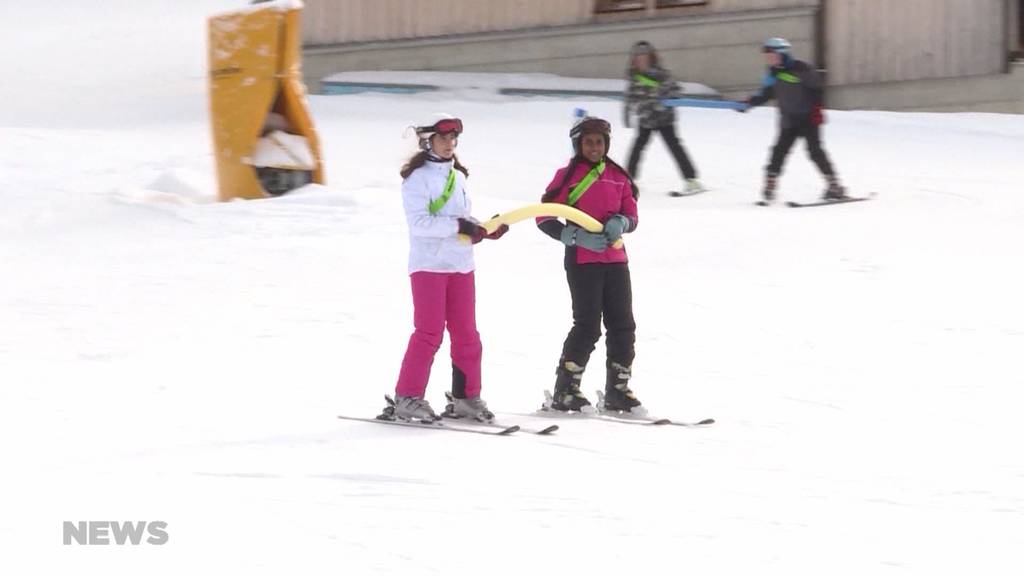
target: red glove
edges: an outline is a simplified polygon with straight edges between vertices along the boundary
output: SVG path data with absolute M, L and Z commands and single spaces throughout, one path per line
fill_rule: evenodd
M 822 125 L 825 121 L 823 110 L 821 105 L 815 105 L 812 110 L 810 118 L 812 123 L 815 125 Z
M 487 232 L 485 228 L 467 219 L 459 218 L 458 221 L 458 233 L 470 237 L 473 244 L 478 243 L 488 236 Z
M 509 229 L 509 225 L 505 224 L 502 224 L 493 232 L 484 236 L 488 239 L 492 240 L 496 240 L 502 237 Z

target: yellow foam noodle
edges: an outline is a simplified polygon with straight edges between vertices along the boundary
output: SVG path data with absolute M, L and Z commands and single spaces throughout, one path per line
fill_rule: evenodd
M 496 216 L 480 224 L 491 234 L 503 224 L 511 225 L 524 220 L 539 217 L 549 217 L 562 218 L 573 223 L 590 232 L 596 233 L 603 231 L 603 225 L 596 219 L 580 210 L 568 205 L 559 203 L 539 203 L 522 207 Z M 619 239 L 612 246 L 617 249 L 621 249 L 623 240 Z M 463 236 L 463 240 L 469 242 L 468 237 Z

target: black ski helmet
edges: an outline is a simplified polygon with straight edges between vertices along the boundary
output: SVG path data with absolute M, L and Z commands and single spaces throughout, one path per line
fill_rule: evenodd
M 575 154 L 580 154 L 580 143 L 583 135 L 589 133 L 597 133 L 603 136 L 605 143 L 605 149 L 606 155 L 610 148 L 610 124 L 605 120 L 598 117 L 590 116 L 584 116 L 575 122 L 570 131 L 570 136 Z
M 647 41 L 639 41 L 634 43 L 630 50 L 630 67 L 632 67 L 632 63 L 635 58 L 640 55 L 648 55 L 650 64 L 651 66 L 656 67 L 660 66 L 658 52 L 651 43 Z
M 642 54 L 651 54 L 655 52 L 653 45 L 647 41 L 639 41 L 634 43 L 630 51 L 631 56 L 634 56 Z

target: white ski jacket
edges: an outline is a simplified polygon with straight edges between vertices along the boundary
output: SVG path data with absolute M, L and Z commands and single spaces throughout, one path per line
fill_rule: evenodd
M 453 192 L 447 203 L 435 214 L 430 213 L 429 206 L 433 200 L 441 197 L 450 172 L 453 168 L 454 161 L 443 162 L 427 161 L 424 165 L 412 172 L 402 185 L 403 203 L 409 230 L 410 247 L 408 269 L 409 273 L 424 271 L 428 272 L 467 273 L 475 270 L 472 244 L 459 241 L 457 218 L 471 219 L 471 204 L 465 189 L 466 177 L 461 171 L 455 171 L 456 178 Z

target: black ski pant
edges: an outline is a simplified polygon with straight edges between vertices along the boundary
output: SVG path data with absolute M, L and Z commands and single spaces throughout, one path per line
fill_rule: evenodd
M 674 124 L 671 123 L 656 129 L 662 136 L 686 180 L 696 178 L 698 174 L 676 134 Z M 627 168 L 630 175 L 635 180 L 638 176 L 638 167 L 644 149 L 648 143 L 653 129 L 640 127 L 634 141 Z
M 834 170 L 826 153 L 822 146 L 819 125 L 815 124 L 808 119 L 801 119 L 784 122 L 780 129 L 777 141 L 773 147 L 768 165 L 766 169 L 768 173 L 776 175 L 780 174 L 785 160 L 792 146 L 798 138 L 803 137 L 806 141 L 808 155 L 825 177 L 834 176 Z
M 626 263 L 593 263 L 589 264 L 570 264 L 566 270 L 568 283 L 572 299 L 573 325 L 564 343 L 562 354 L 563 361 L 572 361 L 581 366 L 586 365 L 601 335 L 602 318 L 605 325 L 608 366 L 613 361 L 627 367 L 631 366 L 635 355 L 635 334 L 636 328 L 632 308 L 632 295 L 629 269 Z

